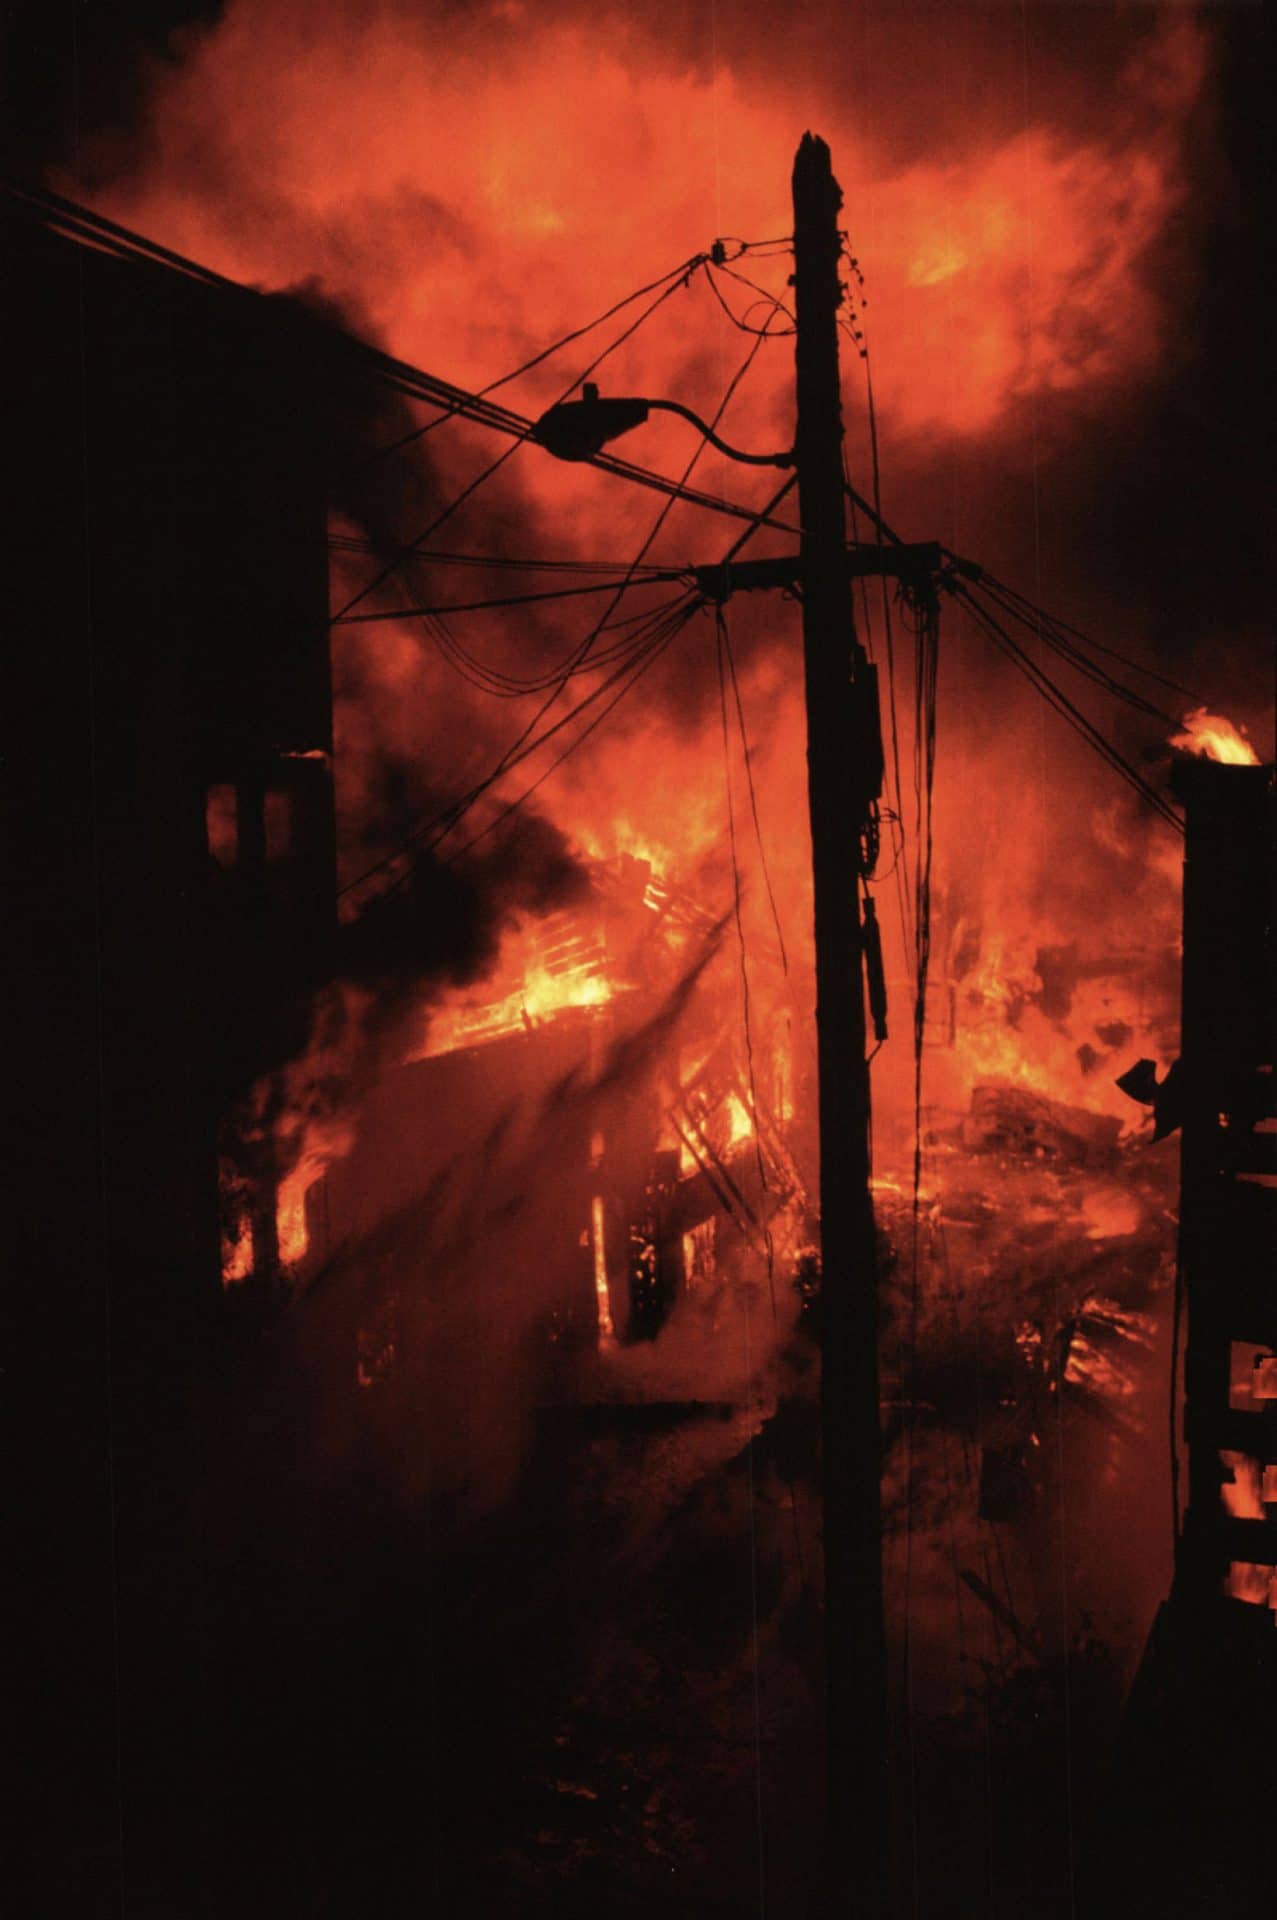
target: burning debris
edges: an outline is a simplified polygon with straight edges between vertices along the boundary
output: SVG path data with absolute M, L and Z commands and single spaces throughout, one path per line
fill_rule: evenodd
M 428 1010 L 424 1042 L 412 1058 L 424 1058 L 480 1045 L 522 1031 L 528 1033 L 566 1013 L 605 1007 L 617 997 L 658 988 L 687 957 L 691 938 L 709 933 L 714 919 L 688 896 L 655 876 L 651 863 L 624 852 L 611 861 L 592 862 L 584 881 L 583 897 L 574 905 L 510 930 L 494 973 L 481 991 L 454 996 L 445 1007 Z
M 1050 1161 L 1066 1166 L 1104 1166 L 1113 1162 L 1122 1128 L 1122 1121 L 1059 1102 L 1019 1086 L 994 1084 L 977 1084 L 972 1090 L 970 1110 L 962 1125 L 962 1143 L 971 1154 L 989 1154 Z

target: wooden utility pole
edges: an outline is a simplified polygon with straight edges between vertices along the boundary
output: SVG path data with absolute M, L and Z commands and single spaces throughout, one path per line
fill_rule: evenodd
M 841 196 L 825 141 L 807 133 L 798 150 L 793 173 L 797 412 L 796 447 L 800 505 L 809 803 L 813 857 L 819 1088 L 824 1568 L 825 1578 L 831 1850 L 831 1913 L 880 1920 L 887 1908 L 886 1663 L 882 1592 L 876 1242 L 869 1179 L 870 1098 L 863 983 L 864 947 L 860 903 L 864 828 L 881 783 L 881 746 L 874 676 L 856 636 L 847 562 L 838 337 Z

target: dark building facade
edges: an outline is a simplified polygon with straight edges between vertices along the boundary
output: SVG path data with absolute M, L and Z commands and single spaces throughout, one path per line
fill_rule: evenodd
M 17 1557 L 13 1677 L 20 1782 L 8 1869 L 23 1912 L 159 1912 L 175 1866 L 194 1873 L 209 1839 L 200 1784 L 209 1707 L 208 1617 L 193 1489 L 200 1484 L 204 1379 L 222 1338 L 217 1139 L 222 1116 L 253 1079 L 304 1044 L 310 991 L 329 966 L 335 915 L 324 459 L 304 398 L 322 347 L 292 308 L 128 251 L 47 206 L 6 205 L 3 244 L 7 288 L 4 626 L 11 1106 L 8 1325 Z
M 1277 1361 L 1277 1100 L 1273 1091 L 1277 1006 L 1274 769 L 1184 758 L 1174 772 L 1185 813 L 1182 1056 L 1158 1088 L 1148 1088 L 1161 1132 L 1181 1129 L 1178 1303 L 1182 1363 L 1171 1383 L 1170 1455 L 1181 1460 L 1174 1586 L 1159 1614 L 1129 1699 L 1103 1820 L 1092 1848 L 1087 1910 L 1107 1918 L 1147 1907 L 1192 1914 L 1261 1915 L 1272 1904 L 1271 1813 L 1277 1793 Z
M 1181 1256 L 1186 1300 L 1185 1435 L 1188 1451 L 1188 1495 L 1176 1581 L 1185 1602 L 1208 1617 L 1221 1598 L 1235 1611 L 1256 1608 L 1271 1632 L 1277 1629 L 1277 1204 L 1277 1099 L 1273 1079 L 1277 1032 L 1277 968 L 1274 964 L 1274 795 L 1271 769 L 1199 761 L 1178 769 L 1187 825 L 1184 914 L 1181 1207 Z

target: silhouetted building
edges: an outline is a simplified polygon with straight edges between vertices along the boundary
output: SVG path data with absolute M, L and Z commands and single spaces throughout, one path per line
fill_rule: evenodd
M 156 1849 L 192 1864 L 205 1632 L 191 1494 L 199 1479 L 201 1371 L 217 1340 L 220 1279 L 217 1142 L 220 1115 L 254 1078 L 304 1042 L 310 989 L 328 965 L 335 915 L 325 491 L 316 431 L 303 399 L 321 347 L 295 308 L 112 246 L 108 232 L 11 205 L 3 222 L 8 346 L 4 361 L 6 697 L 11 1043 L 9 1374 L 18 1390 L 19 1589 L 18 1744 L 24 1787 L 16 1875 L 35 1887 L 22 1911 L 101 1912 L 101 1888 L 125 1884 L 129 1913 L 145 1914 Z
M 1277 1144 L 1274 1060 L 1277 1025 L 1273 769 L 1184 759 L 1174 777 L 1186 811 L 1182 1056 L 1166 1080 L 1135 1095 L 1153 1104 L 1160 1133 L 1182 1127 L 1179 1274 L 1184 1335 L 1182 1402 L 1173 1382 L 1173 1446 L 1184 1443 L 1187 1483 L 1172 1594 L 1159 1613 L 1129 1700 L 1103 1826 L 1094 1840 L 1086 1909 L 1106 1918 L 1145 1908 L 1194 1914 L 1258 1915 L 1270 1905 L 1272 1809 L 1277 1795 L 1277 1342 Z

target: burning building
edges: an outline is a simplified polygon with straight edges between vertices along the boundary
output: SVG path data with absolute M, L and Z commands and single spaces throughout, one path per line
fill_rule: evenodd
M 461 1342 L 473 1350 L 492 1315 L 519 1323 L 551 1359 L 654 1340 L 680 1300 L 721 1286 L 775 1248 L 780 1218 L 783 1262 L 807 1198 L 789 1143 L 792 1091 L 784 1082 L 785 1051 L 768 1034 L 753 1087 L 729 1007 L 731 984 L 706 973 L 722 929 L 688 894 L 655 874 L 649 861 L 623 854 L 590 865 L 575 903 L 512 931 L 494 976 L 422 1013 L 417 1039 L 361 1101 L 345 1147 L 306 1193 L 307 1253 L 297 1280 L 311 1284 L 330 1266 L 358 1275 L 353 1371 L 362 1387 L 383 1383 L 398 1360 L 387 1329 L 411 1314 L 422 1296 L 457 1283 L 460 1267 L 474 1293 L 476 1324 Z M 387 1235 L 384 1224 L 422 1193 L 435 1197 L 435 1212 L 418 1214 L 414 1232 Z M 483 1204 L 464 1231 L 442 1223 L 457 1191 Z M 504 1228 L 494 1189 L 522 1202 Z M 518 1271 L 516 1305 L 492 1276 Z

